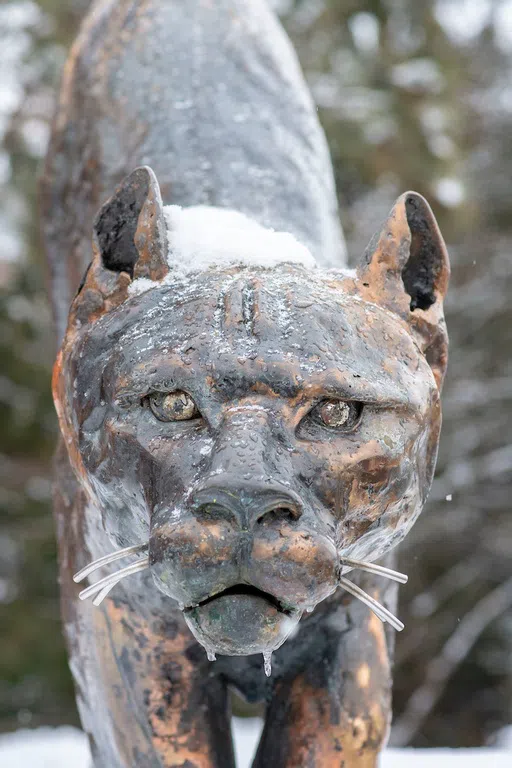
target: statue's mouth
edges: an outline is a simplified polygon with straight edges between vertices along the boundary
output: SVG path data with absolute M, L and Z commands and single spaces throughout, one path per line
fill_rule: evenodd
M 196 605 L 184 608 L 185 620 L 198 641 L 209 651 L 230 655 L 246 655 L 271 652 L 282 644 L 299 621 L 302 611 L 284 604 L 274 596 L 251 585 L 238 584 L 210 596 Z
M 281 613 L 291 616 L 298 611 L 290 606 L 286 606 L 273 595 L 248 584 L 238 584 L 211 595 L 202 601 L 192 606 L 185 607 L 184 613 L 209 605 L 223 598 L 232 596 L 241 598 L 248 597 L 252 597 L 264 601 Z

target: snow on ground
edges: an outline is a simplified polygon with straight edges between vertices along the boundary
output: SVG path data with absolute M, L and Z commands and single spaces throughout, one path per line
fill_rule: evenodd
M 41 728 L 33 730 L 21 730 L 15 733 L 0 736 L 0 767 L 5 768 L 71 768 L 90 768 L 90 764 L 86 739 L 84 735 L 76 729 L 68 727 L 62 727 L 57 729 L 47 728 Z
M 15 733 L 0 736 L 0 768 L 71 768 L 90 768 L 89 757 L 86 738 L 80 731 L 69 727 L 54 728 L 41 728 L 33 730 L 21 730 Z M 511 751 L 485 749 L 463 750 L 388 750 L 381 758 L 380 768 L 511 768 Z M 242 720 L 235 717 L 234 730 L 238 768 L 249 768 L 251 759 L 260 734 L 261 724 L 258 719 Z M 504 739 L 502 744 L 512 746 L 508 740 Z

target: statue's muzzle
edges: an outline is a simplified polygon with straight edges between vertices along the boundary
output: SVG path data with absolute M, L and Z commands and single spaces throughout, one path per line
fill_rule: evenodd
M 306 508 L 297 493 L 276 481 L 241 480 L 227 474 L 210 476 L 193 490 L 183 507 L 178 510 L 162 508 L 154 515 L 149 553 L 152 574 L 158 588 L 181 605 L 190 628 L 201 643 L 213 651 L 234 655 L 267 652 L 279 647 L 299 620 L 304 610 L 313 606 L 335 589 L 336 579 L 336 556 L 333 544 L 304 526 Z

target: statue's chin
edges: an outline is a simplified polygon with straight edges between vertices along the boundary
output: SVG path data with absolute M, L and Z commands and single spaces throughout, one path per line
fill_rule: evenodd
M 210 652 L 228 655 L 248 655 L 260 653 L 268 653 L 280 647 L 300 620 L 301 612 L 297 610 L 285 610 L 280 608 L 276 601 L 270 600 L 262 593 L 249 594 L 228 590 L 196 607 L 185 609 L 184 615 L 188 625 L 197 640 Z

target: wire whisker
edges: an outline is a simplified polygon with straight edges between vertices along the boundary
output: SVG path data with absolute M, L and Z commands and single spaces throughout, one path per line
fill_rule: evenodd
M 97 607 L 99 606 L 117 584 L 117 581 L 112 584 L 108 585 L 97 594 L 92 601 L 93 605 Z
M 131 546 L 102 557 L 92 562 L 76 573 L 73 577 L 74 583 L 79 583 L 92 573 L 102 567 L 116 561 L 124 558 L 130 555 L 135 555 L 147 550 L 149 545 L 147 544 Z
M 359 561 L 346 558 L 342 558 L 341 565 L 379 575 L 394 581 L 404 584 L 408 583 L 408 576 L 400 572 L 369 562 Z
M 395 628 L 396 631 L 402 631 L 404 628 L 404 624 L 386 608 L 354 583 L 340 576 L 339 581 L 339 585 L 370 608 L 380 620 L 388 623 Z
M 83 590 L 79 594 L 80 600 L 86 600 L 90 597 L 98 593 L 102 593 L 102 601 L 108 592 L 105 590 L 114 586 L 121 580 L 130 575 L 140 572 L 149 568 L 149 557 L 145 557 L 137 562 L 130 565 L 119 571 L 104 578 Z

